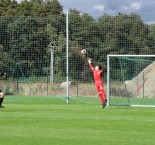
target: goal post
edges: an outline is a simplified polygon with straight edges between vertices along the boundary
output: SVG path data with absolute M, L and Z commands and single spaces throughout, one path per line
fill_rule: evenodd
M 122 106 L 126 105 L 131 106 L 147 106 L 151 107 L 151 106 L 155 107 L 155 84 L 154 86 L 155 78 L 155 55 L 120 55 L 111 54 L 107 55 L 107 105 L 110 106 L 117 106 L 121 105 Z

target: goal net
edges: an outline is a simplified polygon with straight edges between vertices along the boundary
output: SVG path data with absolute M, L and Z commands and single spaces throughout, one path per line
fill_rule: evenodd
M 155 106 L 155 84 L 154 86 L 155 80 L 155 55 L 108 55 L 107 58 L 107 91 L 108 105 L 121 105 L 140 106 Z

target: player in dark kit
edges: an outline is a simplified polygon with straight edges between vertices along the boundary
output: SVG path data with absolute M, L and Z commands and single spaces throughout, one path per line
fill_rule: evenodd
M 2 106 L 2 103 L 4 99 L 4 94 L 2 90 L 0 90 L 0 108 L 4 108 L 4 106 Z M 7 75 L 6 72 L 2 72 L 1 74 L 0 72 L 0 80 L 6 80 L 7 79 Z
M 4 100 L 4 94 L 0 89 L 0 108 L 4 108 L 4 106 L 2 106 L 3 98 Z
M 101 69 L 103 68 L 99 65 L 99 64 L 95 66 L 95 69 L 92 64 L 92 60 L 90 59 L 88 59 L 89 66 L 93 73 L 94 81 L 95 81 L 96 91 L 98 92 L 100 99 L 100 100 L 102 104 L 103 109 L 105 107 L 107 102 L 106 95 L 106 94 L 103 88 L 103 84 L 101 76 L 102 76 L 103 72 Z

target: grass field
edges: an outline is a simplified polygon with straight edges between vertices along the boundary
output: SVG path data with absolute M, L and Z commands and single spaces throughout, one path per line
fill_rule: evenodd
M 66 105 L 65 98 L 42 97 L 34 97 L 12 96 L 6 96 L 4 102 L 5 108 L 0 110 L 0 145 L 155 145 L 155 108 L 129 107 L 106 107 L 104 110 L 102 109 L 98 98 L 71 98 L 69 104 Z

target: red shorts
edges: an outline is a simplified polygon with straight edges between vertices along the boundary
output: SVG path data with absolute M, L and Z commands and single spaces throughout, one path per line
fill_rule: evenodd
M 96 82 L 95 83 L 96 91 L 99 92 L 100 92 L 100 88 L 102 87 L 103 89 L 103 83 L 100 81 Z

